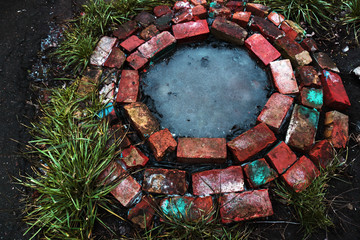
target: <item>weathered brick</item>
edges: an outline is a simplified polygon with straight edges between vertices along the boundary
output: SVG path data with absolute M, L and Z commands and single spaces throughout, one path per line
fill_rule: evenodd
M 333 72 L 325 70 L 323 70 L 322 73 L 321 78 L 321 82 L 323 87 L 324 101 L 324 105 L 337 110 L 342 110 L 346 109 L 351 106 L 350 101 L 347 94 L 343 84 L 340 76 L 337 74 Z
M 172 29 L 177 42 L 181 43 L 185 43 L 204 40 L 208 37 L 209 33 L 209 30 L 208 25 L 206 20 L 197 20 L 199 21 L 192 22 L 188 22 L 175 25 L 173 25 Z
M 255 15 L 263 18 L 264 17 L 269 14 L 270 8 L 270 7 L 265 6 L 261 4 L 251 3 L 247 3 L 246 6 L 246 11 L 248 11 L 254 14 Z
M 100 69 L 87 68 L 85 73 L 84 74 L 81 78 L 77 89 L 77 93 L 81 96 L 83 97 L 93 92 L 96 88 L 100 82 L 100 81 L 103 71 Z
M 225 6 L 231 10 L 233 12 L 240 12 L 244 10 L 244 2 L 240 1 L 229 1 Z
M 277 173 L 269 166 L 265 159 L 259 159 L 254 161 L 243 166 L 244 172 L 247 179 L 251 188 L 257 188 L 273 180 L 277 177 Z
M 294 30 L 291 28 L 291 26 L 285 21 L 284 20 L 280 26 L 280 29 L 284 31 L 287 38 L 288 37 L 290 39 L 294 41 L 299 40 L 301 39 L 298 39 L 298 33 Z
M 145 42 L 144 40 L 138 38 L 137 36 L 133 35 L 127 39 L 120 44 L 120 46 L 126 50 L 127 52 L 131 52 L 137 48 L 139 46 Z
M 198 5 L 193 8 L 192 7 L 192 12 L 194 19 L 194 20 L 205 19 L 207 16 L 207 9 L 202 5 Z
M 155 19 L 156 19 L 155 16 L 148 12 L 144 11 L 140 13 L 135 17 L 135 21 L 137 21 L 141 26 L 145 28 L 146 27 L 153 23 L 154 23 Z
M 255 31 L 259 31 L 263 36 L 273 41 L 277 39 L 282 38 L 284 35 L 284 33 L 275 26 L 275 25 L 263 18 L 262 17 L 254 16 L 252 20 L 251 27 L 251 29 Z
M 135 51 L 135 52 L 128 56 L 126 60 L 129 64 L 134 70 L 140 70 L 144 68 L 148 62 L 148 59 L 143 56 L 139 51 Z
M 150 229 L 152 224 L 155 213 L 155 210 L 157 205 L 155 201 L 152 197 L 148 196 L 143 196 L 142 200 L 132 208 L 129 210 L 128 215 L 128 219 L 135 224 L 144 229 Z
M 296 23 L 293 21 L 289 20 L 285 20 L 286 24 L 288 24 L 291 29 L 296 32 L 296 35 L 295 40 L 297 41 L 301 41 L 304 37 L 306 33 L 304 29 Z
M 117 96 L 116 101 L 118 103 L 124 104 L 136 102 L 138 97 L 139 89 L 139 75 L 137 70 L 123 70 L 121 74 L 121 78 L 120 78 Z
M 243 45 L 246 37 L 247 37 L 248 32 L 237 24 L 220 17 L 217 17 L 214 21 L 212 25 L 211 32 L 216 38 L 232 43 L 239 45 Z
M 148 157 L 137 148 L 132 145 L 129 146 L 131 147 L 122 150 L 121 156 L 121 160 L 125 165 L 128 168 L 140 167 L 144 167 L 148 161 L 149 159 Z
M 273 215 L 273 211 L 271 202 L 269 196 L 268 189 L 262 189 L 260 190 L 256 190 L 239 193 L 231 193 L 225 194 L 220 197 L 220 214 L 222 223 L 230 223 L 234 221 L 241 221 L 270 216 Z
M 308 51 L 304 50 L 298 43 L 286 36 L 275 40 L 275 44 L 279 51 L 283 53 L 285 57 L 290 59 L 295 66 L 302 66 L 310 64 L 312 61 L 312 59 Z
M 123 40 L 127 38 L 135 33 L 139 30 L 139 27 L 136 21 L 128 21 L 123 24 L 116 30 L 113 33 L 113 35 L 117 37 L 118 39 Z
M 227 155 L 226 142 L 226 138 L 178 138 L 177 160 L 178 162 L 191 163 L 225 163 Z
M 310 66 L 301 66 L 296 69 L 296 71 L 301 89 L 303 87 L 307 87 L 320 88 L 321 86 L 321 82 L 317 72 L 314 67 Z
M 126 59 L 124 52 L 122 52 L 119 48 L 115 47 L 114 47 L 111 52 L 110 54 L 104 63 L 105 68 L 106 67 L 115 68 L 121 68 Z
M 276 170 L 279 174 L 281 174 L 285 172 L 297 159 L 297 157 L 293 151 L 291 150 L 287 144 L 281 141 L 278 145 L 271 150 L 265 157 L 271 164 Z
M 156 27 L 154 24 L 151 24 L 142 31 L 141 30 L 140 37 L 143 39 L 147 41 L 151 39 L 153 37 L 160 33 L 160 32 Z
M 310 52 L 314 52 L 319 50 L 317 45 L 315 41 L 313 39 L 309 38 L 305 38 L 300 44 L 304 49 Z
M 317 64 L 321 69 L 330 70 L 334 72 L 340 73 L 340 71 L 337 67 L 336 65 L 332 60 L 326 53 L 322 52 L 317 52 L 319 53 L 315 53 L 314 56 L 315 59 Z
M 176 12 L 181 11 L 179 10 L 190 9 L 191 7 L 190 3 L 186 0 L 181 0 L 183 1 L 179 1 L 175 2 L 174 7 L 173 5 L 173 10 Z
M 145 170 L 144 175 L 144 179 L 142 189 L 148 192 L 164 194 L 171 194 L 184 195 L 187 190 L 188 184 L 186 181 L 186 172 L 181 170 L 171 169 L 149 169 L 151 168 Z
M 308 152 L 314 143 L 319 119 L 319 113 L 316 109 L 312 109 L 299 105 L 295 104 L 294 110 L 293 110 L 289 126 L 287 130 L 285 142 L 291 147 L 297 150 Z
M 191 3 L 195 6 L 202 5 L 206 5 L 207 3 L 207 1 L 205 0 L 191 0 Z
M 175 37 L 168 32 L 169 31 L 165 31 L 161 33 L 152 38 L 138 48 L 139 52 L 145 57 L 149 59 L 153 59 L 156 55 L 160 54 L 164 51 L 172 46 L 176 41 Z
M 283 59 L 285 60 L 281 60 L 275 61 L 270 63 L 270 67 L 273 80 L 275 87 L 280 93 L 285 94 L 297 94 L 299 91 L 297 83 L 291 63 L 289 59 Z
M 335 148 L 346 148 L 346 147 L 348 140 L 348 123 L 349 119 L 348 116 L 337 111 L 331 111 L 326 113 L 325 117 L 325 121 L 324 125 L 325 125 L 324 135 L 332 144 Z
M 251 15 L 251 13 L 249 12 L 237 12 L 233 14 L 232 21 L 240 25 L 241 27 L 246 28 L 249 22 Z
M 96 47 L 90 58 L 90 64 L 98 66 L 103 66 L 106 60 L 110 54 L 113 48 L 117 42 L 117 39 L 115 38 L 105 36 L 101 38 Z
M 303 87 L 300 92 L 299 98 L 302 105 L 312 108 L 315 108 L 319 110 L 322 108 L 323 104 L 323 93 L 322 89 L 318 89 L 312 88 Z
M 279 133 L 281 128 L 288 113 L 294 101 L 293 97 L 287 96 L 279 93 L 276 93 L 272 94 L 268 101 L 259 115 L 257 119 L 257 122 L 261 122 L 266 124 L 269 128 L 273 130 L 274 132 Z
M 177 196 L 169 198 L 165 198 L 161 201 L 160 206 L 161 211 L 167 216 L 171 219 L 182 220 L 188 222 L 196 222 L 205 219 L 210 218 L 207 220 L 212 220 L 212 217 L 209 218 L 209 216 L 214 209 L 213 201 L 211 196 L 201 197 Z
M 131 144 L 130 140 L 129 139 L 126 135 L 127 134 L 126 130 L 121 122 L 118 122 L 110 127 L 108 131 L 108 135 L 111 136 L 108 141 L 107 143 L 107 147 L 108 147 L 115 143 L 119 141 L 121 141 L 120 146 L 121 149 L 123 149 L 130 146 Z
M 244 179 L 242 170 L 242 166 L 232 166 L 225 169 L 217 169 L 209 170 L 201 172 L 193 173 L 192 175 L 192 179 L 193 195 L 205 195 L 222 193 L 233 192 L 239 192 L 244 190 Z
M 245 46 L 250 50 L 262 61 L 265 66 L 269 64 L 271 62 L 277 59 L 281 56 L 280 52 L 277 51 L 261 34 L 254 34 L 248 38 L 245 42 Z
M 309 156 L 316 166 L 321 166 L 322 168 L 326 168 L 329 163 L 331 162 L 334 157 L 334 150 L 332 146 L 328 140 L 322 140 L 318 142 L 312 147 L 312 148 L 309 153 Z
M 281 14 L 278 13 L 274 11 L 270 13 L 267 17 L 267 19 L 277 26 L 279 26 L 285 19 L 285 17 Z
M 169 31 L 171 28 L 171 24 L 170 26 L 173 16 L 173 14 L 171 13 L 164 15 L 161 17 L 156 19 L 155 21 L 155 25 L 159 31 Z
M 174 18 L 172 20 L 173 23 L 176 24 L 185 22 L 189 22 L 189 21 L 193 20 L 193 16 L 192 9 L 185 9 L 181 11 L 179 11 L 179 12 L 175 14 Z
M 228 19 L 232 18 L 231 17 L 231 10 L 228 8 L 218 4 L 213 7 L 212 8 L 210 4 L 209 12 L 209 16 L 213 18 L 220 17 Z
M 134 127 L 140 135 L 142 139 L 146 139 L 153 133 L 159 130 L 159 124 L 155 117 L 153 116 L 148 108 L 144 103 L 140 102 L 135 102 L 124 106 L 125 111 L 131 122 Z
M 265 123 L 261 123 L 249 130 L 232 140 L 227 143 L 228 147 L 234 156 L 235 159 L 241 163 L 246 161 L 276 141 L 276 138 L 273 132 L 269 129 Z
M 173 137 L 170 131 L 166 128 L 166 129 L 158 131 L 159 132 L 154 133 L 149 137 L 148 142 L 152 150 L 157 161 L 161 161 L 166 155 L 167 154 L 172 152 L 176 150 L 177 144 L 176 140 Z
M 304 156 L 303 156 L 281 176 L 284 181 L 292 188 L 296 191 L 294 192 L 300 192 L 306 189 L 312 182 L 320 173 L 316 166 L 314 164 L 311 160 Z
M 172 13 L 172 12 L 169 6 L 163 5 L 158 6 L 154 7 L 153 11 L 156 17 L 158 18 L 162 16 L 167 14 Z

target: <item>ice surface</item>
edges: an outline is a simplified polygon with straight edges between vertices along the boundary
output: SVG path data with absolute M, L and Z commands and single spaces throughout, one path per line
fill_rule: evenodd
M 180 47 L 169 60 L 155 64 L 149 68 L 146 74 L 142 74 L 142 86 L 144 93 L 153 99 L 156 110 L 160 116 L 161 127 L 165 127 L 178 136 L 199 137 L 225 137 L 235 129 L 247 130 L 254 125 L 258 114 L 266 103 L 269 83 L 266 73 L 249 55 L 246 49 L 240 48 L 230 48 L 223 46 L 213 47 L 213 45 L 204 44 L 198 47 Z

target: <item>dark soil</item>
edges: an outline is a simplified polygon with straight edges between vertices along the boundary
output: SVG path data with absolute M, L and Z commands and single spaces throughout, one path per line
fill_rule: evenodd
M 0 102 L 0 174 L 0 239 L 28 239 L 28 236 L 22 236 L 27 227 L 21 220 L 24 205 L 20 201 L 25 190 L 14 184 L 12 177 L 30 173 L 30 163 L 21 156 L 20 152 L 24 149 L 24 145 L 30 138 L 24 125 L 28 125 L 36 113 L 32 103 L 36 97 L 32 95 L 29 87 L 31 82 L 27 76 L 32 65 L 36 62 L 41 40 L 46 37 L 49 32 L 49 22 L 53 21 L 60 23 L 77 12 L 82 1 L 78 0 L 17 0 L 17 1 L 0 1 L 0 35 L 2 40 L 0 44 L 0 77 L 1 81 Z M 341 75 L 353 106 L 346 112 L 350 118 L 350 132 L 352 137 L 349 144 L 348 159 L 351 163 L 344 174 L 343 181 L 333 180 L 329 192 L 328 199 L 333 201 L 334 211 L 329 213 L 335 220 L 336 228 L 327 232 L 321 231 L 310 239 L 336 239 L 349 240 L 360 239 L 360 164 L 359 159 L 360 151 L 359 147 L 360 135 L 360 80 L 350 73 L 352 69 L 360 65 L 360 48 L 351 44 L 351 38 L 343 38 L 344 28 L 339 38 L 328 41 L 319 41 L 321 50 L 330 54 L 341 70 Z M 297 225 L 287 224 L 253 223 L 258 227 L 255 233 L 261 235 L 260 239 L 301 239 L 302 235 Z M 289 209 L 279 204 L 274 204 L 275 212 L 279 211 L 279 216 L 289 216 Z M 341 50 L 347 45 L 351 48 L 344 54 Z M 291 219 L 281 219 L 287 221 Z

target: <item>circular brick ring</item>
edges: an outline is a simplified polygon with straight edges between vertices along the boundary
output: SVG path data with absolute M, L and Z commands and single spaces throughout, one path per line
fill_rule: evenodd
M 170 195 L 179 195 L 161 199 L 160 207 L 165 215 L 181 216 L 194 221 L 209 213 L 214 205 L 211 195 L 219 194 L 220 217 L 223 223 L 270 216 L 273 212 L 267 187 L 269 182 L 279 177 L 297 192 L 306 189 L 315 177 L 319 175 L 318 167 L 326 167 L 333 155 L 333 148 L 345 148 L 348 138 L 348 116 L 340 112 L 346 110 L 350 104 L 337 67 L 325 53 L 319 52 L 314 40 L 307 38 L 304 30 L 294 22 L 260 4 L 231 1 L 225 4 L 221 1 L 211 3 L 208 7 L 205 0 L 177 1 L 171 10 L 168 6 L 158 6 L 154 8 L 155 16 L 147 12 L 140 13 L 134 19 L 123 24 L 113 33 L 113 37 L 102 37 L 90 59 L 91 65 L 122 69 L 121 76 L 116 97 L 110 94 L 124 110 L 132 125 L 143 140 L 147 141 L 157 161 L 161 161 L 170 153 L 176 151 L 177 161 L 181 163 L 226 163 L 228 149 L 232 156 L 233 162 L 239 164 L 223 169 L 216 169 L 194 173 L 191 175 L 192 196 L 184 196 L 188 191 L 188 184 L 185 171 L 175 169 L 149 168 L 145 170 L 142 186 L 130 176 L 120 183 L 112 193 L 124 207 L 132 207 L 127 218 L 145 228 L 144 218 L 138 216 L 146 213 L 146 225 L 150 227 L 154 214 L 150 195 L 137 200 L 142 192 Z M 145 69 L 148 63 L 176 45 L 206 40 L 211 32 L 218 39 L 238 45 L 243 45 L 270 71 L 276 91 L 269 99 L 257 119 L 257 125 L 228 142 L 223 138 L 180 138 L 176 141 L 168 129 L 161 130 L 158 122 L 144 103 L 138 102 L 139 90 L 139 70 Z M 125 137 L 122 145 L 126 147 L 121 154 L 121 164 L 115 164 L 120 172 L 125 172 L 124 168 L 144 167 L 149 159 Z M 324 140 L 315 141 L 321 113 L 324 115 Z M 110 117 L 116 117 L 111 106 L 108 112 Z M 282 132 L 286 132 L 284 140 L 277 136 Z M 116 129 L 120 125 L 116 125 L 111 128 Z M 291 115 L 290 122 L 286 119 Z

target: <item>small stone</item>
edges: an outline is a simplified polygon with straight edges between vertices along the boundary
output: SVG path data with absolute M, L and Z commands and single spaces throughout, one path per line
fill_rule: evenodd
M 237 24 L 220 17 L 217 17 L 214 21 L 212 25 L 211 32 L 216 38 L 232 43 L 239 45 L 243 45 L 246 37 L 247 37 L 248 32 Z
M 248 24 L 251 17 L 251 13 L 249 12 L 237 12 L 233 14 L 232 21 L 240 25 L 241 27 L 246 28 Z
M 84 74 L 81 78 L 78 85 L 77 89 L 77 93 L 82 97 L 86 96 L 94 91 L 100 82 L 100 81 L 103 71 L 100 69 L 87 68 L 85 73 Z
M 223 193 L 232 192 L 239 192 L 244 190 L 244 179 L 242 170 L 242 166 L 232 166 L 225 169 L 217 169 L 209 170 L 201 172 L 193 173 L 192 175 L 192 179 L 193 195 L 206 195 Z
M 191 0 L 191 3 L 195 6 L 202 5 L 206 5 L 207 3 L 207 1 L 205 0 Z
M 294 100 L 292 97 L 288 96 L 278 93 L 273 93 L 275 94 L 272 94 L 268 101 L 259 115 L 257 119 L 257 123 L 258 122 L 266 123 L 268 127 L 274 131 L 274 132 L 279 133 L 281 128 L 288 113 L 293 104 Z
M 172 12 L 170 15 L 170 13 L 156 19 L 155 21 L 155 25 L 159 31 L 169 31 L 171 28 L 171 24 L 170 26 L 173 16 Z
M 153 11 L 156 17 L 158 18 L 171 13 L 172 15 L 172 12 L 169 6 L 163 5 L 159 5 L 161 6 L 156 6 Z
M 285 17 L 281 14 L 278 13 L 274 11 L 272 12 L 268 15 L 267 19 L 277 26 L 279 26 L 285 19 Z
M 124 104 L 136 102 L 138 97 L 139 91 L 139 76 L 138 71 L 134 70 L 123 70 L 121 74 L 121 78 L 120 78 L 117 96 L 116 101 L 118 103 Z
M 311 148 L 315 141 L 315 137 L 317 130 L 319 118 L 319 113 L 316 109 L 312 109 L 299 105 L 295 104 L 294 110 L 293 111 L 288 129 L 286 134 L 286 138 L 285 142 L 291 147 L 297 150 L 304 152 L 308 152 Z
M 198 5 L 193 8 L 192 9 L 192 13 L 195 20 L 204 19 L 208 18 L 207 17 L 207 12 L 206 8 L 202 5 Z
M 137 36 L 133 35 L 127 39 L 120 44 L 120 46 L 126 50 L 127 52 L 131 52 L 137 48 L 139 46 L 145 42 L 144 40 L 138 38 Z
M 289 58 L 295 66 L 302 66 L 310 64 L 312 61 L 312 59 L 308 51 L 304 50 L 298 43 L 286 36 L 275 40 L 275 44 L 279 51 L 283 53 L 285 57 Z
M 257 188 L 273 180 L 277 177 L 277 173 L 271 168 L 265 160 L 266 159 L 259 159 L 245 165 L 243 168 L 248 181 L 251 188 Z
M 279 174 L 283 174 L 297 159 L 297 157 L 293 151 L 291 150 L 287 144 L 281 141 L 278 145 L 271 150 L 265 157 L 271 164 L 276 170 Z
M 208 25 L 206 20 L 197 20 L 199 21 L 192 22 L 188 22 L 175 25 L 173 25 L 172 29 L 176 40 L 180 43 L 186 43 L 205 40 L 208 36 L 210 31 L 209 30 Z
M 229 1 L 225 6 L 231 10 L 233 12 L 240 12 L 244 10 L 244 2 L 240 1 Z
M 282 31 L 278 29 L 275 25 L 263 18 L 258 16 L 254 16 L 252 20 L 251 27 L 251 29 L 255 31 L 259 31 L 263 36 L 273 41 L 277 39 L 282 38 L 284 35 Z
M 144 175 L 144 179 L 142 189 L 145 191 L 154 193 L 165 194 L 171 194 L 184 195 L 187 190 L 188 185 L 186 181 L 186 172 L 181 170 L 171 169 L 152 169 L 150 168 L 145 170 Z
M 266 66 L 271 62 L 279 58 L 282 55 L 260 34 L 254 34 L 248 38 L 245 42 L 245 46 L 255 54 L 263 63 Z
M 269 196 L 268 189 L 263 189 L 259 190 L 256 190 L 239 193 L 228 193 L 221 196 L 219 201 L 220 205 L 220 214 L 222 223 L 228 223 L 248 220 L 258 218 L 267 217 L 273 215 L 273 211 L 271 202 Z
M 301 66 L 296 69 L 296 70 L 299 82 L 301 88 L 304 87 L 310 87 L 317 88 L 321 88 L 321 82 L 317 72 L 314 67 L 310 66 Z
M 323 93 L 322 89 L 309 88 L 305 87 L 301 89 L 299 97 L 300 101 L 301 104 L 307 107 L 311 108 L 315 108 L 319 110 L 322 108 L 323 104 Z
M 170 131 L 166 128 L 167 129 L 161 130 L 151 135 L 148 140 L 149 145 L 152 150 L 157 161 L 161 161 L 166 155 L 176 150 L 177 144 L 176 140 L 173 137 Z
M 137 21 L 141 26 L 145 28 L 151 24 L 154 23 L 155 19 L 156 19 L 154 15 L 153 15 L 148 12 L 144 11 L 140 13 L 135 17 L 135 21 Z
M 334 72 L 340 73 L 340 71 L 337 67 L 336 65 L 326 53 L 320 52 L 314 54 L 314 57 L 319 67 L 322 69 L 330 70 Z
M 121 40 L 123 40 L 127 38 L 137 32 L 138 29 L 139 31 L 139 27 L 136 21 L 128 21 L 123 24 L 116 30 L 113 33 L 114 36 Z
M 227 157 L 226 140 L 225 138 L 179 138 L 178 141 L 179 142 L 177 152 L 177 161 L 185 163 L 224 163 Z
M 155 208 L 156 210 L 157 205 L 153 198 L 149 196 L 143 196 L 142 200 L 132 208 L 129 210 L 128 215 L 128 219 L 135 224 L 137 224 L 140 228 L 145 229 L 150 229 L 152 224 L 155 213 Z
M 174 24 L 182 23 L 184 22 L 188 22 L 192 20 L 193 20 L 193 16 L 192 9 L 185 9 L 181 11 L 176 14 L 175 15 L 175 16 L 172 20 Z
M 261 4 L 251 3 L 247 3 L 246 6 L 246 11 L 248 11 L 255 15 L 264 18 L 267 14 L 268 16 L 269 10 L 270 12 L 270 7 L 265 6 Z
M 90 58 L 90 64 L 98 66 L 103 66 L 106 60 L 110 54 L 113 48 L 117 42 L 117 39 L 115 38 L 105 36 L 101 38 L 96 47 Z
M 360 66 L 359 66 L 355 68 L 352 72 L 360 79 Z
M 275 61 L 270 63 L 270 67 L 275 87 L 280 93 L 285 94 L 297 94 L 299 91 L 297 83 L 291 63 L 289 59 L 283 59 L 285 60 L 281 60 Z
M 273 132 L 269 129 L 265 123 L 261 123 L 249 130 L 232 140 L 227 143 L 228 147 L 234 156 L 235 159 L 241 163 L 245 162 L 270 145 L 277 140 Z
M 348 116 L 337 111 L 331 111 L 326 113 L 325 117 L 325 121 L 324 125 L 325 125 L 324 135 L 335 148 L 346 148 L 346 147 L 348 140 L 348 125 L 349 118 Z
M 312 182 L 320 173 L 319 171 L 311 160 L 304 156 L 303 156 L 281 176 L 284 181 L 292 188 L 296 191 L 294 192 L 300 192 L 306 189 Z
M 122 151 L 121 156 L 121 160 L 125 165 L 127 168 L 144 167 L 148 161 L 149 159 L 148 157 L 137 148 L 132 145 L 130 145 L 130 147 L 123 150 Z
M 154 58 L 155 56 L 159 54 L 159 55 L 164 51 L 172 46 L 176 41 L 175 37 L 168 32 L 166 31 L 165 31 L 161 33 L 152 38 L 138 48 L 139 51 L 145 58 L 150 59 Z
M 313 39 L 309 38 L 305 38 L 300 44 L 304 49 L 310 52 L 315 52 L 319 50 L 316 43 Z
M 328 140 L 321 140 L 314 145 L 310 151 L 309 154 L 310 159 L 313 161 L 316 166 L 319 166 L 325 169 L 335 156 L 334 150 L 332 146 Z
M 136 51 L 130 55 L 126 60 L 129 64 L 134 70 L 140 70 L 144 68 L 148 62 L 148 59 L 143 56 L 139 51 Z
M 146 41 L 150 40 L 153 37 L 160 33 L 159 31 L 153 23 L 152 25 L 151 25 L 147 27 L 140 33 L 140 37 Z

